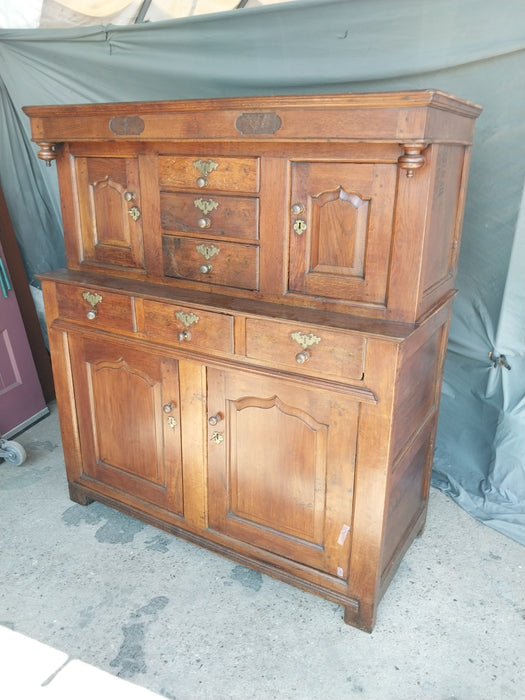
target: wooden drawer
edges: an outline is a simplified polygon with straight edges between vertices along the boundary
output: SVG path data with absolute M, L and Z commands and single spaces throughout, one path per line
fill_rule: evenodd
M 89 325 L 99 329 L 133 332 L 134 328 L 131 297 L 76 285 L 57 284 L 57 298 L 59 314 L 61 318 Z
M 312 373 L 326 375 L 343 380 L 363 380 L 366 340 L 354 334 L 303 325 L 251 319 L 246 320 L 246 355 L 251 358 L 270 363 L 275 366 Z
M 175 343 L 228 353 L 233 352 L 233 318 L 226 314 L 202 311 L 176 305 L 145 300 L 143 304 L 144 314 L 144 334 L 150 339 L 162 342 Z
M 258 263 L 259 251 L 258 246 L 190 238 L 168 236 L 164 235 L 163 240 L 164 274 L 169 277 L 181 278 L 218 285 L 250 290 L 258 290 Z
M 159 156 L 158 163 L 159 182 L 161 186 L 165 186 L 177 189 L 207 189 L 219 191 L 246 192 L 259 192 L 259 159 L 254 157 L 239 158 L 216 156 L 212 157 L 195 155 L 197 156 Z
M 250 240 L 258 240 L 258 198 L 229 196 L 221 195 L 213 197 L 199 196 L 192 194 L 161 192 L 160 198 L 161 206 L 161 220 L 163 229 L 176 232 L 198 232 L 204 229 L 213 235 L 240 238 Z

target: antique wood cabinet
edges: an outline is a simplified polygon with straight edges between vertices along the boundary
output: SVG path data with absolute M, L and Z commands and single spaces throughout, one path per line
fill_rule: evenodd
M 84 504 L 96 499 L 344 606 L 346 622 L 371 631 L 379 601 L 408 545 L 424 527 L 444 354 L 452 302 L 474 121 L 481 108 L 438 91 L 394 93 L 252 98 L 26 108 L 41 159 L 57 162 L 68 268 L 42 277 L 68 480 L 72 499 Z

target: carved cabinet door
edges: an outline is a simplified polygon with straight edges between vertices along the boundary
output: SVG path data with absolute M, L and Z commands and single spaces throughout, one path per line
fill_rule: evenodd
M 139 167 L 138 157 L 113 156 L 109 157 L 75 154 L 72 162 L 74 169 L 74 180 L 76 184 L 77 222 L 77 234 L 80 239 L 80 263 L 144 269 L 144 252 L 142 236 L 142 218 L 140 190 Z
M 72 334 L 69 338 L 73 385 L 76 401 L 83 470 L 80 479 L 98 483 L 97 488 L 117 492 L 124 502 L 129 500 L 127 494 L 183 516 L 178 365 L 177 361 L 146 351 L 131 349 L 123 342 L 102 340 Z
M 293 162 L 291 169 L 290 253 L 289 284 L 290 291 L 316 296 L 345 299 L 385 306 L 389 267 L 397 168 L 396 164 L 317 162 Z
M 298 386 L 294 383 L 243 372 L 209 369 L 208 386 L 209 434 L 208 441 L 209 527 L 232 538 L 280 555 L 343 579 L 348 575 L 356 433 L 359 404 L 343 396 Z

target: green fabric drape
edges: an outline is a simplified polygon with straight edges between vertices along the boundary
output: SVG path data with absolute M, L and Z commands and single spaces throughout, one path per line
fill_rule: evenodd
M 435 87 L 483 105 L 484 110 L 477 123 L 457 283 L 460 292 L 455 302 L 446 364 L 433 481 L 473 515 L 519 541 L 525 542 L 525 337 L 525 293 L 523 281 L 523 190 L 525 179 L 525 4 L 519 0 L 396 0 L 301 0 L 291 3 L 143 25 L 95 27 L 70 30 L 0 30 L 0 178 L 30 276 L 63 265 L 64 259 L 55 169 L 47 169 L 35 158 L 22 105 L 322 92 L 358 92 Z M 504 354 L 511 369 L 489 363 L 489 353 Z

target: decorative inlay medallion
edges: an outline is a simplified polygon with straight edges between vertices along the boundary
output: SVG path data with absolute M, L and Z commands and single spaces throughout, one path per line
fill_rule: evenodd
M 235 123 L 235 127 L 241 134 L 248 135 L 268 135 L 273 134 L 279 130 L 282 124 L 281 118 L 275 112 L 265 112 L 263 113 L 244 113 L 238 116 Z
M 144 131 L 145 125 L 144 121 L 138 116 L 119 116 L 111 119 L 109 123 L 109 127 L 112 132 L 117 135 L 139 135 Z

